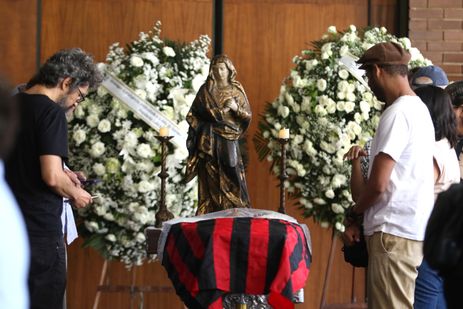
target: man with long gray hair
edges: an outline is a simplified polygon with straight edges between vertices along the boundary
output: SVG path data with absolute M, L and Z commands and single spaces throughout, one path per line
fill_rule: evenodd
M 24 216 L 30 242 L 31 262 L 28 282 L 32 308 L 62 308 L 66 279 L 65 256 L 61 218 L 63 206 L 63 197 L 76 208 L 86 207 L 92 200 L 91 195 L 69 177 L 63 169 L 63 165 L 68 156 L 66 113 L 71 113 L 79 103 L 83 101 L 89 90 L 98 86 L 102 78 L 91 57 L 80 49 L 61 50 L 48 59 L 38 72 L 28 83 L 25 90 L 16 96 L 19 103 L 21 126 L 15 147 L 6 161 L 6 178 L 16 198 Z

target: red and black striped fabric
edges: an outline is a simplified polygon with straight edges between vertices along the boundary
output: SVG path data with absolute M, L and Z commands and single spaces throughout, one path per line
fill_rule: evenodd
M 300 225 L 277 219 L 249 218 L 219 218 L 190 223 L 185 222 L 176 224 L 171 227 L 166 243 L 162 262 L 178 294 L 189 309 L 209 308 L 214 309 L 222 308 L 222 296 L 226 293 L 267 294 L 269 303 L 273 308 L 294 308 L 292 301 L 293 294 L 304 286 L 309 274 L 309 268 L 311 261 L 311 257 L 303 230 Z

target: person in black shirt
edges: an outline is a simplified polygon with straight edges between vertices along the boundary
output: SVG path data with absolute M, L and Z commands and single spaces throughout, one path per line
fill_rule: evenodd
M 21 125 L 15 147 L 6 161 L 6 178 L 16 198 L 24 216 L 30 241 L 31 262 L 28 282 L 32 308 L 62 308 L 66 280 L 65 257 L 61 218 L 64 197 L 76 208 L 86 207 L 92 200 L 91 195 L 74 182 L 63 169 L 63 163 L 67 160 L 68 154 L 66 113 L 71 113 L 84 98 L 90 89 L 95 87 L 100 83 L 102 78 L 91 57 L 80 49 L 61 50 L 49 58 L 27 85 L 25 90 L 16 96 L 19 103 Z
M 457 128 L 459 140 L 455 148 L 460 167 L 460 176 L 462 184 L 463 182 L 463 79 L 462 81 L 458 81 L 451 84 L 445 88 L 446 92 L 450 95 L 457 121 Z

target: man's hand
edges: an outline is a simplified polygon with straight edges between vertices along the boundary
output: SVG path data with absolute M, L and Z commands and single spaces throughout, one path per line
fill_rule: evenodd
M 87 206 L 88 204 L 92 203 L 92 198 L 90 194 L 86 191 L 80 188 L 75 192 L 75 193 L 73 197 L 68 201 L 72 204 L 71 205 L 77 208 L 83 208 Z
M 368 155 L 365 150 L 361 147 L 357 145 L 353 145 L 349 150 L 343 157 L 343 159 L 348 160 L 355 160 L 360 158 L 361 157 L 366 156 Z
M 83 179 L 80 178 L 78 174 L 68 169 L 64 169 L 64 171 L 73 183 L 77 186 L 81 187 L 81 180 L 85 180 L 85 178 Z
M 344 232 L 341 236 L 344 243 L 344 244 L 349 246 L 354 244 L 355 242 L 359 242 L 360 240 L 360 226 L 354 223 L 348 226 L 347 226 Z

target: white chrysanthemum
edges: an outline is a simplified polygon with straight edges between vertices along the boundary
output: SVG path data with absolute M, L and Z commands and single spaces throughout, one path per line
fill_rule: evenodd
M 141 193 L 146 193 L 155 189 L 155 185 L 147 180 L 142 180 L 138 185 L 138 191 Z

